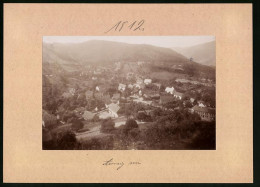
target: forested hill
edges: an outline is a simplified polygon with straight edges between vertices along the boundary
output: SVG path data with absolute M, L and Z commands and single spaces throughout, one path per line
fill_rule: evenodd
M 92 40 L 87 42 L 79 43 L 43 43 L 43 62 L 57 62 L 61 64 L 83 64 L 81 65 L 90 64 L 103 64 L 112 63 L 120 61 L 133 62 L 141 61 L 150 62 L 180 63 L 184 63 L 188 61 L 188 59 L 182 55 L 168 48 L 158 47 L 150 45 L 140 44 L 130 44 L 117 42 L 97 40 Z

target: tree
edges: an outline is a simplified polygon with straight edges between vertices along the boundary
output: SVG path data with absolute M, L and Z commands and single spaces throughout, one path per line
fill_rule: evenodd
M 101 132 L 106 132 L 104 133 L 109 132 L 110 132 L 115 129 L 115 125 L 114 121 L 113 121 L 109 118 L 110 119 L 106 119 L 102 122 L 101 126 L 101 130 L 100 128 Z
M 77 140 L 75 134 L 73 132 L 69 131 L 67 131 L 64 135 L 59 138 L 57 144 L 57 149 L 60 150 L 58 149 L 63 150 L 70 150 L 75 149 L 77 144 Z
M 132 138 L 130 139 L 134 141 L 137 140 L 140 133 L 140 130 L 137 128 L 133 128 L 135 129 L 131 129 L 128 133 L 129 138 Z
M 138 128 L 138 126 L 137 122 L 133 119 L 129 119 L 126 121 L 125 128 L 126 132 L 127 132 L 135 128 Z
M 164 92 L 166 88 L 163 84 L 162 84 L 160 88 L 160 92 Z
M 139 120 L 149 122 L 147 121 L 152 121 L 151 116 L 146 114 L 145 112 L 139 112 L 137 115 L 137 119 Z
M 74 119 L 72 123 L 72 128 L 76 130 L 82 129 L 84 126 L 84 124 L 82 123 L 83 122 L 78 119 Z
M 44 122 L 45 127 L 49 129 L 54 128 L 57 124 L 57 119 L 53 114 L 49 114 L 47 111 L 43 110 L 42 114 L 42 118 Z

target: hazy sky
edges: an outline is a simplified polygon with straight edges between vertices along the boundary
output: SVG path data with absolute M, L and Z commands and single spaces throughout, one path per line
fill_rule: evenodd
M 215 40 L 215 36 L 44 36 L 43 38 L 43 42 L 54 43 L 54 42 L 59 43 L 77 43 L 84 42 L 90 40 L 103 40 L 121 42 L 133 44 L 148 44 L 157 46 L 170 48 L 173 47 L 184 47 L 191 46 Z

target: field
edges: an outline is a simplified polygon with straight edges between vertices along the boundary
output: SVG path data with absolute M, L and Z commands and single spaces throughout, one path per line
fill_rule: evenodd
M 152 72 L 150 75 L 152 79 L 155 79 L 168 80 L 176 78 L 185 78 L 185 75 L 184 74 L 172 73 L 165 71 L 161 71 L 163 72 Z

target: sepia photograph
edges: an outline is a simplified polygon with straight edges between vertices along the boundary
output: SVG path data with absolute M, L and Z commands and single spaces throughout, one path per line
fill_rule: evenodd
M 42 43 L 42 150 L 49 150 L 216 150 L 216 45 L 215 36 L 43 36 Z

